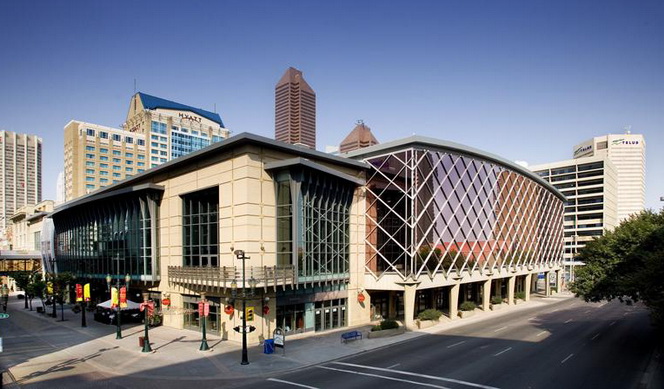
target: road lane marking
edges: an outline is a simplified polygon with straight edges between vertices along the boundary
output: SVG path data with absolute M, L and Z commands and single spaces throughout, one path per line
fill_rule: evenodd
M 494 332 L 498 332 L 509 327 L 505 326 L 500 328 L 499 328 L 493 331 Z
M 400 365 L 400 363 L 398 363 L 387 367 L 387 369 L 391 369 L 395 367 Z
M 532 317 L 528 319 L 529 321 L 532 320 L 537 320 L 538 319 L 536 315 L 535 317 Z
M 600 333 L 598 333 L 590 340 L 595 340 L 598 336 L 599 338 Z
M 571 322 L 572 321 L 574 320 L 572 319 L 567 319 L 569 320 L 565 321 L 565 324 L 567 324 Z
M 299 387 L 311 389 L 319 389 L 319 388 L 311 386 L 300 384 L 293 382 L 283 380 L 274 378 L 268 378 L 267 381 L 271 381 L 281 383 Z
M 332 364 L 336 364 L 346 366 L 361 368 L 380 371 L 393 373 L 424 378 L 428 379 L 448 382 L 460 384 L 468 386 L 475 387 L 483 389 L 500 389 L 495 387 L 459 380 L 455 379 L 429 375 L 423 374 L 414 373 L 405 371 L 393 370 L 382 368 L 370 366 L 362 365 L 340 362 L 332 362 Z
M 614 321 L 610 323 L 609 326 L 613 326 L 616 322 L 617 321 Z
M 425 386 L 442 389 L 451 389 L 448 387 L 442 386 L 415 381 L 403 379 L 392 377 L 383 376 L 376 374 L 361 372 L 356 371 L 352 370 L 341 369 L 324 366 L 316 366 L 320 368 L 339 372 L 343 372 L 353 374 L 378 378 L 394 381 L 402 382 L 416 385 L 421 386 Z
M 539 333 L 535 336 L 540 337 L 542 335 L 546 334 L 547 332 L 548 331 L 543 331 Z
M 589 314 L 587 313 L 591 312 L 591 310 L 587 310 L 583 312 L 585 313 L 583 314 Z
M 467 341 L 464 340 L 448 346 L 445 348 L 451 348 L 464 343 Z
M 566 357 L 566 358 L 561 361 L 561 364 L 565 363 L 567 360 L 571 358 L 574 354 L 570 354 L 570 355 Z
M 509 347 L 505 349 L 498 353 L 493 355 L 494 357 L 497 356 L 498 356 L 512 349 L 512 347 Z

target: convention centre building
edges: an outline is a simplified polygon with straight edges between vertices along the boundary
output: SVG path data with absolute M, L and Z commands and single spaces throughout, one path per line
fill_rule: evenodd
M 407 328 L 414 328 L 416 315 L 427 308 L 439 309 L 455 320 L 462 302 L 472 301 L 481 309 L 489 309 L 492 300 L 514 304 L 516 297 L 528 300 L 539 276 L 543 294 L 560 290 L 563 243 L 563 195 L 532 172 L 500 157 L 458 144 L 416 136 L 357 150 L 337 156 L 243 132 L 59 206 L 53 213 L 56 271 L 67 271 L 92 284 L 94 300 L 108 300 L 107 282 L 128 284 L 130 299 L 138 301 L 144 292 L 157 303 L 165 325 L 177 328 L 199 329 L 198 303 L 203 297 L 210 303 L 207 330 L 237 342 L 242 335 L 232 330 L 245 320 L 257 329 L 248 338 L 251 343 L 270 337 L 277 326 L 289 333 L 327 330 L 365 324 L 384 318 L 400 319 Z M 242 299 L 247 308 L 241 313 Z

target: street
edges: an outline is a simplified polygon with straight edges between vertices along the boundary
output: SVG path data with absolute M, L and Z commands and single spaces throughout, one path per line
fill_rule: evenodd
M 364 388 L 368 387 L 395 388 L 412 387 L 459 388 L 637 388 L 641 383 L 653 350 L 653 334 L 647 311 L 639 305 L 628 306 L 618 302 L 590 304 L 577 299 L 570 299 L 541 310 L 528 310 L 505 316 L 499 321 L 478 323 L 446 331 L 438 335 L 431 335 L 288 374 L 269 378 L 259 386 L 274 388 L 302 387 L 315 388 Z

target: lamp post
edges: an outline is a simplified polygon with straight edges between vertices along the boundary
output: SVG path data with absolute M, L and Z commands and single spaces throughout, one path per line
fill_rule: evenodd
M 144 339 L 142 352 L 152 352 L 149 339 L 149 318 L 152 314 L 153 309 L 153 305 L 148 300 L 148 293 L 143 293 L 143 302 L 142 307 L 144 311 Z
M 116 339 L 122 339 L 121 326 L 121 309 L 120 296 L 117 297 L 116 316 Z M 113 277 L 109 274 L 107 274 L 106 279 L 108 289 L 111 291 L 111 301 L 113 301 L 113 293 L 111 289 L 111 284 Z M 116 279 L 116 293 L 120 294 L 120 276 L 118 275 Z M 125 286 L 127 290 L 130 280 L 131 282 L 131 276 L 127 273 L 124 278 L 125 280 Z M 125 298 L 126 300 L 127 291 L 125 289 Z
M 234 253 L 238 259 L 242 261 L 242 292 L 241 296 L 242 304 L 242 326 L 241 330 L 242 334 L 242 358 L 241 365 L 249 365 L 247 349 L 247 332 L 246 318 L 247 320 L 246 302 L 247 298 L 253 296 L 256 282 L 253 278 L 249 281 L 251 290 L 247 292 L 246 284 L 245 261 L 251 258 L 246 256 L 244 250 L 235 250 Z M 237 284 L 234 279 L 231 285 L 233 298 L 237 298 Z

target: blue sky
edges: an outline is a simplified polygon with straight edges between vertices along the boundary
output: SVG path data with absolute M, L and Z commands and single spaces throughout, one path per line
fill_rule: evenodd
M 63 127 L 72 119 L 116 127 L 124 123 L 135 80 L 139 91 L 218 112 L 233 133 L 249 132 L 274 137 L 274 86 L 289 65 L 300 69 L 317 94 L 318 150 L 339 143 L 361 118 L 382 142 L 416 134 L 458 142 L 515 160 L 536 164 L 571 158 L 573 146 L 594 136 L 622 132 L 626 125 L 647 138 L 647 207 L 660 209 L 664 188 L 664 1 L 485 1 L 463 2 L 433 1 L 258 1 L 178 2 L 2 1 L 0 11 L 0 129 L 40 135 L 44 144 L 44 198 L 54 198 L 56 176 L 63 168 Z

